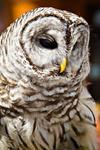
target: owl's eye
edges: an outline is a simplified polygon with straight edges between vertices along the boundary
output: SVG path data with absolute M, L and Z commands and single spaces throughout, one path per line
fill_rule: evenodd
M 45 35 L 45 36 L 40 37 L 39 36 L 38 41 L 40 45 L 41 46 L 47 49 L 54 49 L 58 47 L 58 45 L 56 41 L 53 37 L 49 35 Z

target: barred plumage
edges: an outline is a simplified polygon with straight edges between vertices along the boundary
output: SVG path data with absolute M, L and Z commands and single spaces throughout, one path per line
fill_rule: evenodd
M 84 85 L 84 81 L 90 70 L 88 49 L 89 35 L 89 27 L 86 21 L 82 18 L 69 12 L 51 8 L 38 8 L 23 15 L 8 27 L 0 36 L 0 149 L 3 150 L 70 150 L 96 150 L 95 116 L 95 103 Z M 65 58 L 69 64 L 62 63 Z M 60 65 L 65 65 L 61 71 Z

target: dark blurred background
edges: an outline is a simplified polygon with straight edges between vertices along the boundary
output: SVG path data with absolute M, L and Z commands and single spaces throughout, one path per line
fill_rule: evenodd
M 23 13 L 31 9 L 42 6 L 50 6 L 55 7 L 60 9 L 64 9 L 70 11 L 83 17 L 86 19 L 90 26 L 91 33 L 90 42 L 90 52 L 91 72 L 89 77 L 90 85 L 88 86 L 89 90 L 93 97 L 97 102 L 100 102 L 100 0 L 0 0 L 0 32 L 1 32 L 13 21 Z

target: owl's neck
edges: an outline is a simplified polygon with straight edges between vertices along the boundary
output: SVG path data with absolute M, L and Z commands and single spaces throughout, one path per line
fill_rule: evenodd
M 63 80 L 55 81 L 55 80 L 53 81 L 44 82 L 38 81 L 33 84 L 33 83 L 26 82 L 28 83 L 22 82 L 20 82 L 20 86 L 17 86 L 15 90 L 11 91 L 11 93 L 13 92 L 14 97 L 11 97 L 13 102 L 15 102 L 17 107 L 16 106 L 16 110 L 20 111 L 23 110 L 30 113 L 33 113 L 35 117 L 39 117 L 43 116 L 44 117 L 49 121 L 53 123 L 53 122 L 65 121 L 66 121 L 72 118 L 75 113 L 75 110 L 78 104 L 78 101 L 81 88 L 80 83 L 76 82 L 76 83 L 74 82 L 72 86 L 69 82 L 67 85 L 67 82 Z
M 21 80 L 18 84 L 13 85 L 13 89 L 11 85 L 7 85 L 9 86 L 9 88 L 5 88 L 8 86 L 4 86 L 5 92 L 9 94 L 7 98 L 7 105 L 6 105 L 3 100 L 3 105 L 7 106 L 7 108 L 10 108 L 11 107 L 10 115 L 18 115 L 26 113 L 24 112 L 33 113 L 34 117 L 40 117 L 42 116 L 46 118 L 46 120 L 50 121 L 51 123 L 55 122 L 64 121 L 62 120 L 66 121 L 72 118 L 73 116 L 76 112 L 75 111 L 77 107 L 80 93 L 81 91 L 81 83 L 77 81 L 71 82 L 73 81 L 69 82 L 68 81 L 62 78 L 59 80 L 49 80 L 44 82 L 42 79 L 42 81 L 37 80 L 37 81 L 33 83 L 32 80 L 30 81 Z

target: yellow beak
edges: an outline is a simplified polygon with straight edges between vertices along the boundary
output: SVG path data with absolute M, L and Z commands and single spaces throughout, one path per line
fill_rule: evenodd
M 60 65 L 60 73 L 63 73 L 68 65 L 68 61 L 67 58 L 63 58 L 63 59 Z

